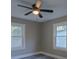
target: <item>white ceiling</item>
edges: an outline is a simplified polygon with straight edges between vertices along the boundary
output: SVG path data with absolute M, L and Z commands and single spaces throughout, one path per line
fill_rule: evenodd
M 19 4 L 25 5 L 31 7 L 31 5 L 29 5 L 29 3 L 26 3 L 26 4 L 22 2 L 22 3 L 18 0 L 12 0 L 11 3 L 12 3 L 11 8 L 11 13 L 13 17 L 23 18 L 23 19 L 35 21 L 40 22 L 42 22 L 55 19 L 56 18 L 63 17 L 61 16 L 66 16 L 67 14 L 67 0 L 43 0 L 43 3 L 41 8 L 50 9 L 54 10 L 54 13 L 49 13 L 41 12 L 41 13 L 43 16 L 43 18 L 39 18 L 39 17 L 32 14 L 30 14 L 27 16 L 23 15 L 31 10 L 29 10 L 29 9 L 16 6 Z M 25 1 L 30 2 L 32 4 L 34 4 L 35 0 L 22 0 Z

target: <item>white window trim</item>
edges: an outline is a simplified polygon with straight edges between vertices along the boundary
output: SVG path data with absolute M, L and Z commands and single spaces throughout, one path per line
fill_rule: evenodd
M 12 51 L 17 50 L 21 50 L 25 49 L 25 24 L 18 23 L 12 22 L 12 25 L 18 26 L 22 26 L 23 27 L 22 36 L 22 47 L 12 48 L 11 49 Z
M 53 24 L 53 48 L 56 50 L 67 51 L 67 47 L 65 48 L 56 48 L 56 27 L 59 25 L 67 25 L 67 24 L 66 20 L 65 22 L 61 22 Z

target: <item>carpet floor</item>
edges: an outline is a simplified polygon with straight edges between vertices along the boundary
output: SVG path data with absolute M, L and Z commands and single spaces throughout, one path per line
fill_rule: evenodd
M 40 54 L 38 55 L 36 55 L 28 57 L 20 58 L 23 59 L 56 59 L 58 58 L 54 58 L 47 56 Z

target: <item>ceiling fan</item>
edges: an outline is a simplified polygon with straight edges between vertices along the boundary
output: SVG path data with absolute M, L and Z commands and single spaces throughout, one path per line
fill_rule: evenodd
M 18 4 L 19 7 L 22 7 L 27 8 L 33 11 L 29 11 L 29 12 L 24 14 L 24 15 L 28 15 L 32 13 L 35 15 L 37 15 L 41 18 L 43 18 L 42 14 L 39 12 L 44 12 L 53 13 L 55 11 L 46 9 L 41 9 L 42 1 L 43 0 L 36 0 L 35 4 L 32 5 L 32 7 L 28 7 L 23 5 Z

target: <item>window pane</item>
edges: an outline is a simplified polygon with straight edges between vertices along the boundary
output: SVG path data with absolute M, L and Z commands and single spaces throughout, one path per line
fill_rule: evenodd
M 13 48 L 22 47 L 22 38 L 20 37 L 11 37 L 11 47 Z
M 12 33 L 11 32 L 12 36 L 22 36 L 22 27 L 20 26 L 12 26 L 11 29 L 12 29 L 11 31 Z
M 22 24 L 16 23 L 12 23 L 11 28 L 11 48 L 13 49 L 22 48 L 23 42 L 23 30 L 24 26 Z
M 56 37 L 56 47 L 59 48 L 66 48 L 66 37 Z
M 67 36 L 66 30 L 62 30 L 64 31 L 57 31 L 56 37 L 57 36 Z
M 60 25 L 62 26 L 57 26 L 57 31 L 61 31 L 66 30 L 67 26 L 66 28 L 66 25 Z

